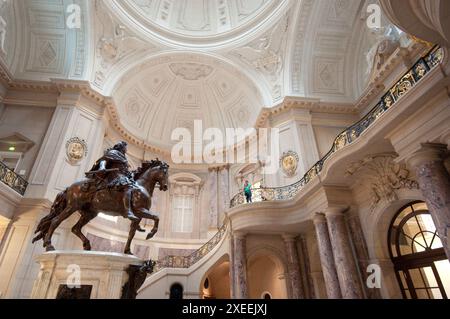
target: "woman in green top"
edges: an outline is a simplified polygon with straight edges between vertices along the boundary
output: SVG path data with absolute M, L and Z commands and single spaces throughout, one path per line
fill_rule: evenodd
M 248 182 L 250 181 L 246 180 L 244 186 L 244 192 L 246 199 L 247 203 L 252 203 L 252 185 Z

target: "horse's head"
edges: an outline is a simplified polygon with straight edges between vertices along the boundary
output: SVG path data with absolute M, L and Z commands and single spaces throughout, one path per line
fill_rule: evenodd
M 168 164 L 157 159 L 155 160 L 150 161 L 152 162 L 144 162 L 142 166 L 142 171 L 145 172 L 149 170 L 151 170 L 151 176 L 152 180 L 159 184 L 159 187 L 161 191 L 167 191 L 168 189 L 168 176 L 169 166 Z
M 167 163 L 163 162 L 162 164 L 154 169 L 157 169 L 158 170 L 157 177 L 157 181 L 160 187 L 160 190 L 163 191 L 167 191 L 168 189 L 168 179 L 169 175 L 168 173 L 169 169 L 169 165 Z

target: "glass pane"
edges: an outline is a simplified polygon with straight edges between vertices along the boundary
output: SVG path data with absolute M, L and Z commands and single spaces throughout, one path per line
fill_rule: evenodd
M 399 237 L 399 246 L 401 255 L 408 255 L 413 253 L 412 248 L 411 250 L 412 244 L 412 240 L 410 237 L 406 236 L 402 233 Z
M 409 272 L 413 285 L 416 289 L 420 289 L 427 288 L 428 286 L 426 282 L 425 282 L 419 269 L 410 269 Z
M 414 211 L 418 211 L 423 210 L 428 211 L 428 207 L 427 207 L 426 203 L 418 203 L 413 205 Z
M 407 207 L 400 213 L 394 223 L 394 226 L 398 226 L 403 219 L 410 213 L 412 212 L 412 211 L 411 207 Z
M 420 214 L 422 215 L 418 215 L 417 217 L 421 225 L 423 231 L 428 231 L 434 233 L 436 230 L 436 228 L 433 220 L 430 214 Z
M 415 236 L 414 241 L 414 243 L 413 248 L 415 253 L 423 252 L 426 251 L 427 245 L 427 243 L 425 239 L 426 237 L 422 234 L 424 233 L 419 233 Z
M 443 248 L 443 245 L 441 240 L 439 236 L 438 235 L 437 233 L 432 241 L 432 244 L 431 248 L 434 249 L 438 249 Z
M 416 292 L 418 299 L 432 299 L 430 298 L 431 296 L 427 289 L 416 289 Z
M 434 263 L 436 267 L 443 286 L 447 296 L 447 298 L 450 297 L 450 262 L 447 260 L 443 260 Z
M 443 297 L 439 288 L 433 288 L 435 289 L 431 289 L 431 294 L 434 300 L 435 299 L 443 299 Z
M 408 299 L 412 299 L 411 295 L 409 291 L 410 290 L 405 290 L 406 298 Z
M 431 267 L 421 268 L 422 275 L 425 281 L 426 287 L 434 288 L 438 288 L 438 284 L 434 275 L 433 271 Z
M 401 282 L 403 290 L 404 289 L 408 287 L 407 284 L 404 272 L 402 270 L 401 272 L 400 270 L 399 275 Z

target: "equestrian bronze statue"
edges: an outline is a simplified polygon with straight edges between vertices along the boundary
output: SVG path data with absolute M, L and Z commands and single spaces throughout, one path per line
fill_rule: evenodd
M 129 165 L 126 157 L 127 145 L 124 141 L 105 151 L 104 156 L 98 160 L 90 172 L 86 173 L 87 179 L 74 184 L 58 195 L 51 209 L 50 214 L 41 220 L 36 231 L 37 236 L 33 239 L 33 243 L 43 238 L 43 245 L 47 252 L 55 250 L 51 242 L 54 231 L 59 227 L 62 222 L 78 211 L 82 215 L 77 224 L 72 228 L 72 232 L 81 239 L 85 250 L 91 250 L 90 241 L 82 234 L 82 228 L 101 213 L 111 216 L 121 216 L 131 221 L 130 230 L 124 253 L 131 254 L 131 243 L 137 231 L 145 232 L 140 226 L 141 219 L 150 219 L 154 221 L 153 229 L 147 236 L 147 240 L 151 239 L 157 233 L 159 222 L 159 217 L 150 211 L 152 198 L 154 190 L 158 184 L 160 191 L 168 191 L 168 172 L 169 166 L 164 162 L 157 160 L 142 163 L 142 167 L 133 172 L 129 172 Z

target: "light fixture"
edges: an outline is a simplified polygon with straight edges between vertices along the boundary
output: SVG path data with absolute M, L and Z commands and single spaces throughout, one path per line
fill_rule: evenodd
M 10 146 L 9 149 L 9 151 L 14 152 L 16 149 L 16 147 L 14 146 Z

